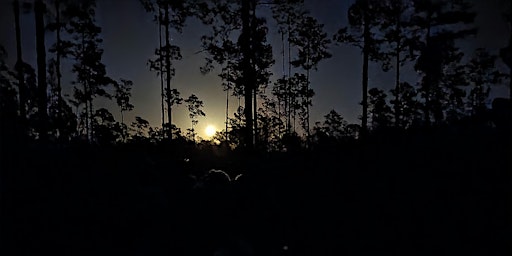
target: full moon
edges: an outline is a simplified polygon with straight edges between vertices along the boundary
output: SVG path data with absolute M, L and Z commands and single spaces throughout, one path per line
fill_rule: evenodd
M 213 137 L 211 136 L 215 135 L 216 131 L 216 128 L 212 125 L 208 125 L 205 129 L 205 134 L 209 137 Z

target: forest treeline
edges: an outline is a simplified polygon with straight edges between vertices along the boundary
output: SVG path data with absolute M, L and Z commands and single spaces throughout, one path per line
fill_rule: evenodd
M 1 102 L 2 140 L 37 141 L 67 143 L 74 141 L 99 144 L 120 144 L 129 142 L 196 141 L 195 126 L 200 116 L 204 116 L 203 103 L 195 94 L 184 99 L 172 85 L 172 79 L 178 71 L 173 65 L 182 59 L 180 47 L 172 42 L 173 35 L 187 32 L 186 24 L 189 19 L 199 19 L 207 28 L 200 41 L 206 60 L 200 69 L 204 74 L 218 70 L 226 96 L 226 127 L 211 140 L 218 142 L 225 141 L 233 147 L 258 148 L 269 151 L 281 151 L 293 146 L 308 147 L 322 139 L 359 139 L 383 130 L 403 131 L 424 127 L 442 127 L 448 125 L 474 125 L 510 127 L 510 100 L 505 98 L 494 99 L 491 107 L 489 95 L 492 88 L 510 83 L 510 74 L 499 68 L 500 60 L 510 67 L 510 41 L 500 49 L 479 48 L 470 53 L 458 46 L 460 41 L 469 40 L 479 32 L 475 22 L 476 10 L 467 1 L 384 1 L 356 0 L 347 11 L 348 23 L 333 35 L 326 34 L 323 24 L 304 7 L 303 1 L 183 1 L 162 1 L 140 0 L 141 7 L 151 14 L 160 36 L 153 56 L 148 56 L 148 67 L 160 77 L 162 126 L 152 127 L 142 117 L 138 117 L 130 124 L 125 124 L 123 115 L 135 107 L 131 102 L 133 82 L 127 78 L 111 78 L 102 62 L 101 29 L 95 18 L 96 1 L 37 0 L 33 1 L 12 1 L 14 16 L 15 35 L 9 35 L 17 45 L 15 53 L 8 53 L 1 46 Z M 324 121 L 311 124 L 310 111 L 315 93 L 311 79 L 321 61 L 332 57 L 331 48 L 344 44 L 359 48 L 362 54 L 362 104 L 361 124 L 349 124 L 334 109 L 326 114 Z M 20 21 L 27 15 L 34 15 L 37 60 L 36 67 L 24 62 Z M 395 72 L 394 88 L 388 92 L 368 82 L 369 62 L 381 64 L 383 72 Z M 192 124 L 185 134 L 171 122 L 175 106 L 186 103 Z M 99 98 L 114 100 L 118 109 L 94 108 Z M 402 80 L 402 70 L 407 66 L 415 68 L 417 81 Z M 235 113 L 228 113 L 231 95 L 244 102 Z M 266 39 L 273 29 L 281 36 L 280 45 L 271 45 Z M 272 74 L 271 69 L 279 57 L 282 64 L 282 74 Z M 71 73 L 62 73 L 64 60 L 72 63 Z M 6 65 L 7 54 L 17 57 L 14 67 Z M 65 86 L 73 86 L 72 95 L 62 95 Z M 500 14 L 510 23 L 510 10 Z M 115 120 L 112 111 L 119 111 L 122 120 Z M 281 56 L 273 56 L 273 48 L 280 50 Z M 67 77 L 72 85 L 63 85 L 63 77 Z M 269 27 L 268 19 L 272 19 L 277 26 Z M 270 10 L 272 17 L 260 16 Z

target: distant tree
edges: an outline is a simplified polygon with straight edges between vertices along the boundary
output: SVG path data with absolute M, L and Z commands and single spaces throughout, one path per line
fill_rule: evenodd
M 157 74 L 161 76 L 165 76 L 164 80 L 166 84 L 165 90 L 162 90 L 162 94 L 165 98 L 167 109 L 168 124 L 172 125 L 172 98 L 166 97 L 171 91 L 171 80 L 175 73 L 175 69 L 173 66 L 173 61 L 180 60 L 182 59 L 181 50 L 179 46 L 171 44 L 171 34 L 170 29 L 173 29 L 175 32 L 180 33 L 185 25 L 186 18 L 191 15 L 192 2 L 183 0 L 174 1 L 168 0 L 140 0 L 146 11 L 154 14 L 154 19 L 157 23 L 159 27 L 159 31 L 160 39 L 159 43 L 160 47 L 155 52 L 156 58 L 148 61 L 151 70 L 157 71 Z M 167 137 L 172 141 L 172 131 L 167 128 Z M 164 44 L 162 47 L 161 29 L 163 28 L 164 34 Z M 164 118 L 162 118 L 162 123 L 164 123 Z
M 291 43 L 298 48 L 298 56 L 290 62 L 293 66 L 300 67 L 306 71 L 306 87 L 301 90 L 302 103 L 305 109 L 305 119 L 303 123 L 303 127 L 309 138 L 310 134 L 309 121 L 310 123 L 310 115 L 309 111 L 314 93 L 312 89 L 310 89 L 310 70 L 316 70 L 319 62 L 324 59 L 330 58 L 332 55 L 328 51 L 328 47 L 331 42 L 327 37 L 327 33 L 323 32 L 323 24 L 319 24 L 317 20 L 310 16 L 306 16 L 301 19 L 300 24 L 295 28 L 290 39 Z
M 291 106 L 293 121 L 293 131 L 296 131 L 295 127 L 296 115 L 298 115 L 300 122 L 301 127 L 302 127 L 307 138 L 309 134 L 307 130 L 308 126 L 309 115 L 308 114 L 309 108 L 312 104 L 312 98 L 314 95 L 314 91 L 309 87 L 308 82 L 307 75 L 295 73 L 288 81 L 292 88 L 290 92 L 291 96 L 296 98 L 291 98 Z
M 285 133 L 289 132 L 289 127 L 291 127 L 291 115 L 287 114 L 290 112 L 289 109 L 289 88 L 288 78 L 284 75 L 275 81 L 273 85 L 271 93 L 277 101 L 275 105 L 276 105 L 276 109 L 279 120 L 284 118 L 284 129 Z M 281 131 L 278 132 L 281 134 Z
M 446 101 L 446 96 L 453 92 L 455 97 L 459 97 L 460 90 L 458 90 L 453 82 L 445 84 L 450 88 L 443 88 L 441 83 L 445 77 L 446 71 L 451 71 L 446 68 L 461 59 L 457 46 L 455 48 L 455 41 L 477 33 L 476 29 L 471 26 L 475 18 L 475 13 L 470 11 L 472 6 L 467 1 L 455 1 L 451 2 L 428 0 L 415 0 L 412 21 L 417 31 L 422 33 L 422 43 L 417 46 L 420 53 L 414 68 L 423 75 L 420 88 L 420 92 L 424 100 L 424 119 L 428 126 L 431 122 L 431 114 L 436 123 L 440 123 L 444 118 L 444 110 L 446 106 L 443 102 Z M 451 79 L 456 78 L 451 74 Z M 447 93 L 445 89 L 449 90 Z
M 113 83 L 113 80 L 107 76 L 105 66 L 101 61 L 103 51 L 100 47 L 102 40 L 100 37 L 101 28 L 95 24 L 95 1 L 85 1 L 70 9 L 70 21 L 67 31 L 72 37 L 72 42 L 71 55 L 75 61 L 72 68 L 72 72 L 76 74 L 76 79 L 72 82 L 75 84 L 74 91 L 74 97 L 78 103 L 84 107 L 81 117 L 84 121 L 84 129 L 87 137 L 90 141 L 93 136 L 92 118 L 94 113 L 93 108 L 93 100 L 97 97 L 105 97 L 110 99 L 111 95 L 107 92 L 105 88 Z
M 122 126 L 117 122 L 115 120 L 112 114 L 105 108 L 101 108 L 96 110 L 93 116 L 92 123 L 92 127 L 93 125 L 95 131 L 94 136 L 94 140 L 97 144 L 102 145 L 114 144 L 120 139 L 122 138 Z
M 229 141 L 229 145 L 233 148 L 246 145 L 246 143 L 244 143 L 245 135 L 245 134 L 244 130 L 246 126 L 245 121 L 244 110 L 242 106 L 239 106 L 234 114 L 233 118 L 229 118 L 229 125 L 230 129 L 228 132 L 230 140 Z
M 346 135 L 346 131 L 345 131 L 347 124 L 347 123 L 342 116 L 333 109 L 330 112 L 324 116 L 325 119 L 323 123 L 323 129 L 325 133 L 329 136 L 334 138 L 339 139 Z
M 289 78 L 288 83 L 289 87 L 287 96 L 289 99 L 289 108 L 292 121 L 292 129 L 293 133 L 296 133 L 296 121 L 297 115 L 302 113 L 301 117 L 303 123 L 305 119 L 305 106 L 309 101 L 301 102 L 300 99 L 301 95 L 314 94 L 314 92 L 308 89 L 306 77 L 304 74 L 294 73 L 294 75 Z
M 386 99 L 387 95 L 383 90 L 377 88 L 373 88 L 368 91 L 369 97 L 369 102 L 368 100 L 369 107 L 369 111 L 371 119 L 371 125 L 374 130 L 380 129 L 381 128 L 388 127 L 391 125 L 392 115 L 391 117 L 392 112 L 390 107 L 387 103 Z
M 338 113 L 333 109 L 329 113 L 324 116 L 324 122 L 316 122 L 315 126 L 313 129 L 313 137 L 317 145 L 322 146 L 329 145 L 340 142 L 349 138 L 352 136 L 351 131 L 348 130 L 348 124 L 346 120 Z
M 37 139 L 39 135 L 40 127 L 38 107 L 39 107 L 38 95 L 39 91 L 38 90 L 36 70 L 30 65 L 26 63 L 23 63 L 23 68 L 22 78 L 25 88 L 25 93 L 26 99 L 24 108 L 26 109 L 26 114 L 25 121 L 22 126 L 25 131 L 24 133 L 32 139 Z
M 209 73 L 214 69 L 216 64 L 222 66 L 219 76 L 222 80 L 222 85 L 223 89 L 226 93 L 225 135 L 224 140 L 228 140 L 229 118 L 229 100 L 231 96 L 237 96 L 241 93 L 240 84 L 241 80 L 240 57 L 240 48 L 230 35 L 238 30 L 241 25 L 237 17 L 237 13 L 232 11 L 226 3 L 218 0 L 215 4 L 203 2 L 198 4 L 196 14 L 203 22 L 212 28 L 210 33 L 206 34 L 201 37 L 202 49 L 207 55 L 205 58 L 206 62 L 200 69 L 203 75 Z M 226 10 L 223 14 L 218 22 L 214 22 L 212 14 L 209 10 Z
M 26 125 L 25 121 L 27 117 L 26 100 L 26 96 L 27 92 L 24 79 L 24 72 L 25 74 L 24 68 L 25 64 L 23 61 L 22 52 L 22 48 L 20 18 L 20 5 L 18 0 L 13 0 L 13 9 L 15 21 L 16 43 L 17 54 L 17 58 L 15 66 L 15 69 L 17 73 L 18 82 L 19 100 L 19 108 L 20 116 L 22 124 L 22 129 L 24 130 L 26 129 L 25 125 Z
M 162 142 L 164 138 L 163 139 L 163 135 L 162 128 L 156 127 L 150 127 L 148 133 L 148 135 L 149 139 L 152 144 L 156 144 Z
M 47 99 L 46 58 L 45 35 L 45 28 L 44 15 L 46 11 L 46 6 L 42 0 L 35 0 L 34 7 L 35 20 L 36 38 L 36 45 L 38 77 L 38 98 L 38 128 L 39 138 L 44 141 L 47 140 L 48 134 L 48 114 Z
M 130 80 L 120 79 L 119 83 L 118 81 L 114 82 L 114 84 L 115 92 L 114 97 L 118 106 L 120 109 L 121 119 L 121 123 L 124 124 L 124 117 L 123 113 L 126 111 L 130 111 L 134 108 L 133 104 L 130 103 L 131 91 L 133 84 L 134 83 Z
M 146 141 L 150 128 L 149 122 L 139 116 L 135 116 L 135 121 L 133 121 L 131 125 L 131 129 L 134 133 L 131 139 L 134 142 L 138 143 Z M 157 134 L 153 134 L 154 137 Z
M 165 98 L 168 105 L 169 103 L 171 107 L 179 105 L 181 105 L 184 99 L 180 96 L 180 92 L 176 89 L 172 88 L 169 92 L 166 87 L 165 92 Z M 164 126 L 164 129 L 163 129 L 166 134 L 170 134 L 174 139 L 174 134 L 173 130 L 174 124 L 170 123 L 169 124 Z M 171 118 L 167 120 L 172 120 L 172 114 L 167 116 Z M 170 131 L 169 127 L 171 127 Z
M 466 68 L 462 61 L 464 54 L 461 50 L 450 45 L 444 47 L 446 54 L 444 58 L 444 65 L 442 74 L 442 78 L 439 84 L 441 93 L 438 98 L 439 102 L 438 106 L 441 108 L 447 122 L 453 122 L 461 119 L 465 114 L 464 98 L 466 97 L 466 88 L 468 84 L 468 75 L 466 72 Z
M 54 70 L 58 68 L 54 59 L 51 59 L 48 64 L 48 83 L 50 86 L 50 95 L 53 95 L 50 99 L 48 108 L 49 122 L 49 130 L 52 135 L 56 139 L 61 142 L 67 142 L 71 139 L 71 135 L 76 132 L 77 118 L 72 108 L 62 96 L 61 93 L 61 88 L 57 84 L 57 74 L 59 74 Z
M 18 106 L 17 92 L 15 86 L 15 82 L 17 74 L 6 65 L 7 53 L 4 47 L 0 45 L 0 135 L 2 139 L 9 139 L 3 136 L 11 136 L 15 132 L 18 116 Z
M 379 18 L 381 22 L 377 28 L 382 34 L 382 43 L 379 50 L 382 55 L 381 61 L 383 70 L 387 72 L 394 67 L 395 71 L 395 84 L 394 93 L 395 99 L 393 100 L 394 112 L 394 118 L 395 126 L 400 127 L 401 122 L 400 117 L 400 86 L 401 82 L 400 80 L 401 68 L 408 61 L 412 61 L 416 56 L 413 50 L 418 43 L 419 38 L 412 26 L 410 14 L 413 6 L 411 1 L 397 0 L 387 0 L 382 2 L 382 6 Z
M 491 90 L 491 86 L 500 82 L 504 75 L 498 71 L 495 64 L 498 56 L 490 54 L 488 50 L 483 48 L 479 48 L 475 50 L 472 58 L 466 66 L 466 72 L 468 76 L 467 80 L 470 84 L 471 88 L 468 97 L 469 97 L 468 106 L 471 110 L 471 114 L 474 115 L 481 113 L 487 109 L 486 104 Z
M 376 33 L 371 30 L 380 24 L 379 15 L 382 10 L 382 2 L 375 0 L 356 0 L 354 4 L 349 7 L 348 16 L 349 27 L 343 27 L 335 34 L 334 39 L 337 42 L 350 44 L 360 48 L 363 54 L 362 83 L 362 123 L 361 127 L 363 136 L 368 129 L 367 125 L 368 119 L 368 65 L 370 59 L 377 60 L 380 56 L 378 50 L 379 43 L 375 34 Z
M 63 39 L 62 33 L 65 32 L 70 18 L 68 8 L 73 10 L 73 7 L 71 7 L 74 3 L 68 0 L 52 0 L 53 5 L 48 4 L 47 9 L 50 18 L 46 28 L 56 34 L 54 45 L 50 45 L 49 52 L 56 54 L 50 58 L 48 65 L 48 84 L 50 85 L 49 114 L 50 124 L 55 136 L 56 136 L 60 139 L 67 140 L 73 131 L 72 130 L 76 125 L 71 122 L 76 122 L 75 118 L 70 107 L 64 99 L 62 93 L 62 59 L 69 56 L 72 43 L 68 40 Z
M 237 85 L 243 91 L 246 126 L 243 130 L 245 137 L 243 141 L 247 149 L 252 149 L 255 141 L 255 130 L 257 130 L 257 123 L 253 120 L 257 117 L 256 104 L 257 94 L 261 86 L 267 83 L 262 83 L 262 79 L 266 79 L 269 75 L 266 69 L 273 64 L 271 48 L 266 42 L 267 29 L 265 23 L 265 19 L 257 17 L 256 12 L 258 1 L 254 0 L 242 1 L 238 2 L 232 1 L 221 0 L 217 1 L 198 1 L 197 8 L 198 17 L 206 24 L 213 29 L 213 41 L 226 36 L 218 33 L 220 31 L 230 33 L 227 37 L 238 36 L 237 46 L 239 50 L 239 58 L 237 65 L 239 68 L 240 74 Z M 218 61 L 217 56 L 221 56 L 224 54 L 213 54 L 213 60 Z
M 230 33 L 235 30 L 237 25 L 228 23 L 219 27 L 214 24 L 213 35 L 203 35 L 201 38 L 203 50 L 207 52 L 206 62 L 205 65 L 200 68 L 202 73 L 206 74 L 212 71 L 215 63 L 223 66 L 219 76 L 222 80 L 222 86 L 224 91 L 226 91 L 226 101 L 225 140 L 228 140 L 228 136 L 229 104 L 229 99 L 232 95 L 231 92 L 233 92 L 233 96 L 238 96 L 240 93 L 240 86 L 236 86 L 240 83 L 240 50 L 237 44 L 231 40 Z
M 205 116 L 205 114 L 202 109 L 203 107 L 203 103 L 196 95 L 192 94 L 188 98 L 184 100 L 187 105 L 187 107 L 189 112 L 189 116 L 192 124 L 190 130 L 191 136 L 191 140 L 195 142 L 195 128 L 194 130 L 195 124 L 196 126 L 198 122 L 197 118 L 201 116 Z
M 128 131 L 127 127 L 124 122 L 124 112 L 133 110 L 134 106 L 131 104 L 130 100 L 133 83 L 131 80 L 120 79 L 120 81 L 114 81 L 114 85 L 115 91 L 114 97 L 118 106 L 120 110 L 121 117 L 121 121 L 120 126 L 122 127 L 122 131 L 121 136 L 124 143 L 128 135 L 127 133 Z
M 291 78 L 292 74 L 291 68 L 292 68 L 291 60 L 292 52 L 292 41 L 293 33 L 298 31 L 297 27 L 300 26 L 301 18 L 308 13 L 303 7 L 303 1 L 299 0 L 277 0 L 271 7 L 273 17 L 277 24 L 278 32 L 281 36 L 282 76 L 274 85 L 274 94 L 277 98 L 278 102 L 277 107 L 281 110 L 279 116 L 284 116 L 285 120 L 285 132 L 287 133 L 291 132 L 292 127 L 291 123 L 292 117 L 291 97 L 293 97 L 294 93 L 290 91 L 289 79 Z
M 401 82 L 399 91 L 392 89 L 391 92 L 395 99 L 391 100 L 390 103 L 394 106 L 393 110 L 396 111 L 398 108 L 399 114 L 395 113 L 394 115 L 399 117 L 400 122 L 398 126 L 406 129 L 412 126 L 416 122 L 421 119 L 421 111 L 420 113 L 422 107 L 420 103 L 417 98 L 418 94 L 417 90 L 411 85 L 407 82 Z M 397 102 L 395 102 L 396 99 L 401 99 Z
M 506 4 L 503 15 L 505 20 L 508 24 L 509 30 L 509 40 L 508 45 L 500 49 L 500 57 L 505 64 L 509 67 L 509 99 L 511 99 L 512 101 L 512 4 L 508 1 L 504 1 Z
M 348 139 L 358 139 L 361 130 L 361 126 L 358 124 L 347 124 L 346 127 L 346 134 Z
M 258 127 L 262 127 L 258 131 L 259 144 L 259 148 L 265 151 L 276 151 L 281 150 L 280 140 L 281 136 L 280 132 L 284 127 L 284 123 L 280 116 L 278 111 L 280 111 L 275 107 L 278 103 L 274 97 L 268 97 L 263 94 L 261 95 L 262 101 L 262 106 L 258 112 L 258 116 L 257 120 L 259 123 Z

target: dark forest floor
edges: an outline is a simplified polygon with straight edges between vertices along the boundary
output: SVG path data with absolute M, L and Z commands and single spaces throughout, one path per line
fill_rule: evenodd
M 35 146 L 13 149 L 3 157 L 1 231 L 4 255 L 511 255 L 512 251 L 508 242 L 512 239 L 511 210 L 511 145 L 509 136 L 427 135 L 396 139 L 373 138 L 364 144 L 336 145 L 315 148 L 306 152 L 245 154 L 213 148 L 198 150 L 150 146 L 97 147 L 71 146 L 61 147 Z M 220 173 L 207 174 L 210 169 L 220 169 L 234 176 L 241 173 L 240 179 L 229 181 Z

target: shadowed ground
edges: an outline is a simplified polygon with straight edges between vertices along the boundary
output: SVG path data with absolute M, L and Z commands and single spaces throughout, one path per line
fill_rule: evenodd
M 34 146 L 20 150 L 13 148 L 7 161 L 10 168 L 2 170 L 2 250 L 9 255 L 42 255 L 47 253 L 69 255 L 363 255 L 510 255 L 511 249 L 507 244 L 511 237 L 510 212 L 510 140 L 498 135 L 453 134 L 446 132 L 419 136 L 411 135 L 395 140 L 385 136 L 371 139 L 366 143 L 330 145 L 305 152 L 245 155 L 238 152 L 214 154 L 215 148 L 199 150 L 151 146 L 125 146 L 117 148 L 102 148 L 71 146 L 62 148 Z M 230 181 L 221 172 L 207 172 L 212 169 L 220 169 L 232 177 L 242 173 L 239 179 Z

